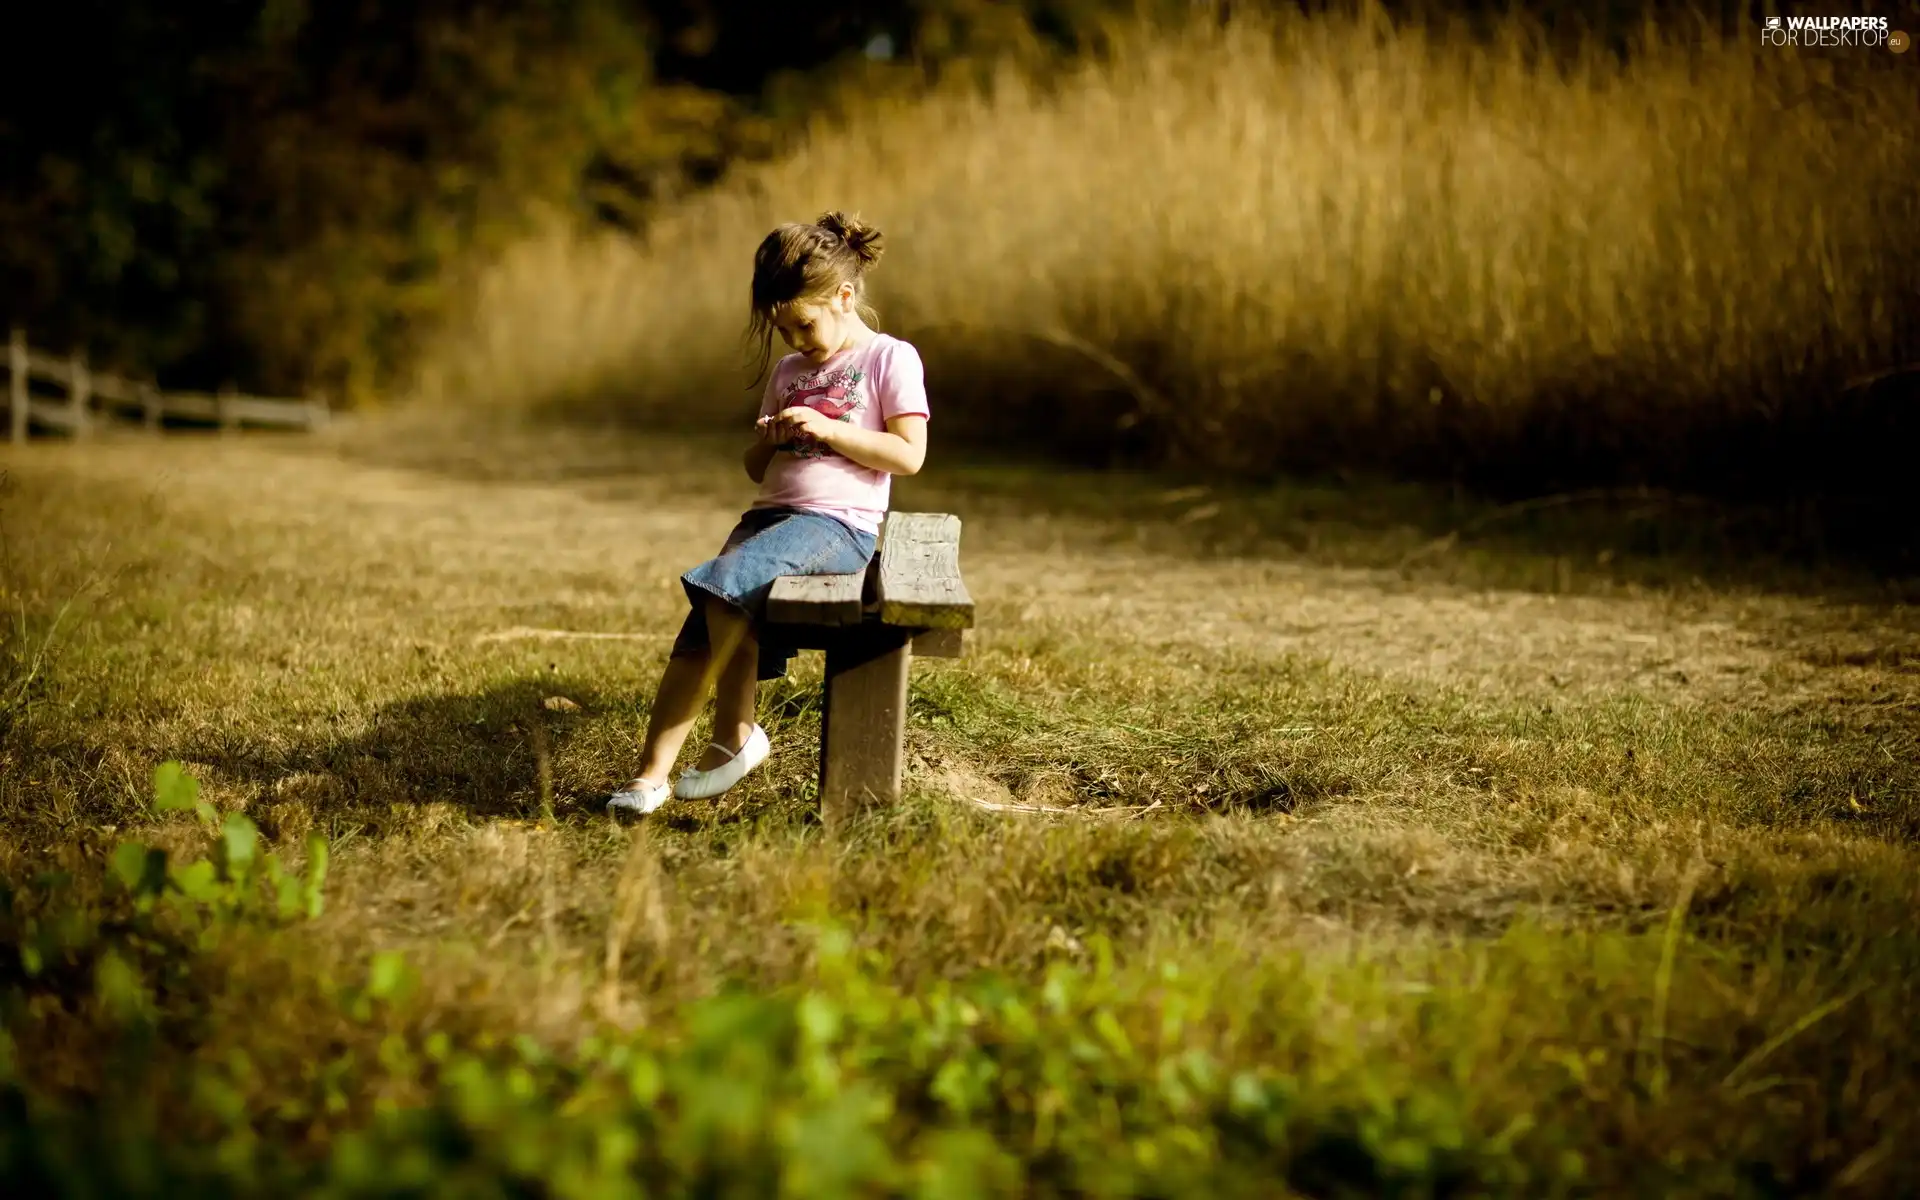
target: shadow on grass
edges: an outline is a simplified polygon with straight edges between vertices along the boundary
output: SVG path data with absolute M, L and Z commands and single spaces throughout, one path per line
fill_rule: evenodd
M 531 817 L 540 815 L 544 756 L 550 787 L 553 754 L 566 750 L 581 724 L 542 707 L 548 695 L 581 696 L 581 686 L 537 678 L 515 681 L 478 693 L 425 694 L 399 698 L 379 707 L 363 731 L 345 737 L 313 722 L 278 744 L 249 739 L 243 748 L 208 742 L 185 749 L 183 755 L 217 770 L 222 776 L 256 789 L 270 809 L 277 803 L 311 807 L 315 814 L 431 803 L 455 804 L 481 817 Z
M 312 821 L 375 832 L 405 824 L 422 805 L 451 805 L 480 820 L 607 820 L 606 800 L 636 767 L 644 714 L 634 696 L 604 691 L 585 679 L 547 676 L 511 681 L 481 692 L 413 695 L 380 706 L 361 732 L 339 737 L 311 726 L 278 743 L 208 741 L 182 748 L 180 755 L 257 798 L 269 834 Z M 812 773 L 818 745 L 818 682 L 801 677 L 763 684 L 760 719 L 782 747 L 778 760 L 718 802 L 676 803 L 648 818 L 656 826 L 684 833 L 711 832 L 717 827 L 818 824 Z M 704 720 L 689 739 L 684 764 L 704 741 Z

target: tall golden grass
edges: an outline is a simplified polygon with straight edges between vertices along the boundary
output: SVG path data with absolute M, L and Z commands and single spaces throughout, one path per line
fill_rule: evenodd
M 1591 43 L 1568 50 L 1524 17 L 1483 27 L 1397 21 L 1365 8 L 1342 16 L 1241 17 L 1168 31 L 1122 30 L 1111 55 L 1046 81 L 1003 70 L 990 87 L 954 85 L 814 129 L 791 158 L 751 168 L 657 219 L 641 241 L 560 229 L 517 246 L 486 271 L 470 312 L 422 360 L 421 389 L 466 405 L 584 404 L 640 420 L 735 418 L 752 405 L 739 344 L 752 249 L 771 226 L 834 208 L 856 209 L 887 233 L 890 249 L 872 284 L 885 327 L 919 345 L 928 360 L 936 421 L 1038 445 L 1238 469 L 1335 464 L 1419 470 L 1502 470 L 1522 463 L 1551 475 L 1699 479 L 1713 447 L 1780 448 L 1827 422 L 1846 382 L 1915 357 L 1915 286 L 1920 277 L 1920 144 L 1911 133 L 1917 78 L 1886 50 L 1781 51 L 1682 14 L 1636 30 L 1623 57 Z

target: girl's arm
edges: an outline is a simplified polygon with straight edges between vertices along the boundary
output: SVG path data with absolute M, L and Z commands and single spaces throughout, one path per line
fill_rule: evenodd
M 886 431 L 872 430 L 829 419 L 811 409 L 788 409 L 788 413 L 811 413 L 818 421 L 801 418 L 809 432 L 832 449 L 864 467 L 897 475 L 910 476 L 916 474 L 924 463 L 926 447 L 926 418 L 919 415 L 906 415 L 888 419 Z
M 763 436 L 747 449 L 744 456 L 744 464 L 746 472 L 752 482 L 757 485 L 763 483 L 766 472 L 777 450 L 776 445 Z

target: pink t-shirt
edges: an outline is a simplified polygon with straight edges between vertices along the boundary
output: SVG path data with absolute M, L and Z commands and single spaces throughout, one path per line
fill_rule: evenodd
M 791 406 L 807 405 L 833 418 L 883 432 L 889 419 L 909 415 L 930 416 L 922 360 L 911 344 L 886 334 L 878 334 L 864 345 L 840 352 L 817 366 L 798 353 L 786 356 L 774 367 L 759 413 L 764 417 Z M 804 434 L 774 455 L 753 508 L 788 506 L 826 513 L 870 533 L 877 533 L 889 505 L 891 474 L 860 465 Z

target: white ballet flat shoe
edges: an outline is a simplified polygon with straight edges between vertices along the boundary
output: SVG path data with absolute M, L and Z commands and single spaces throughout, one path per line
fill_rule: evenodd
M 613 793 L 607 803 L 609 813 L 620 811 L 643 815 L 655 811 L 671 797 L 672 790 L 666 783 L 648 784 L 639 779 L 634 779 L 620 790 Z
M 720 795 L 734 786 L 770 756 L 770 742 L 763 728 L 756 724 L 743 746 L 726 762 L 710 770 L 689 769 L 682 774 L 673 789 L 673 794 L 680 799 L 703 799 Z M 715 743 L 715 748 L 727 749 Z

